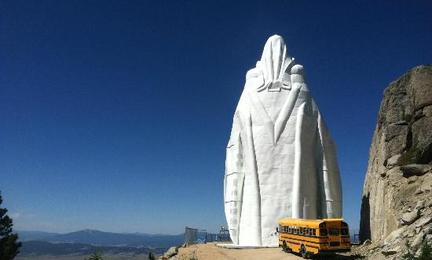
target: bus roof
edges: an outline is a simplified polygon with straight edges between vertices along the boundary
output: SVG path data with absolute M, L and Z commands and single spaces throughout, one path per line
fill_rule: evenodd
M 329 222 L 341 222 L 344 220 L 340 218 L 322 219 L 303 219 L 287 218 L 283 218 L 279 220 L 279 224 L 291 225 L 318 226 L 322 223 L 324 222 L 328 223 Z

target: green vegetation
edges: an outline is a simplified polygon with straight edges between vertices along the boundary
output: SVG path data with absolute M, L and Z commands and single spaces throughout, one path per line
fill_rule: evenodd
M 417 257 L 410 251 L 408 251 L 404 256 L 403 254 L 402 259 L 407 260 L 428 260 L 432 259 L 432 245 L 426 241 L 424 241 L 422 246 L 420 255 Z
M 85 260 L 103 260 L 102 253 L 100 252 L 96 252 L 94 253 L 88 258 Z
M 7 214 L 8 209 L 1 207 L 3 200 L 0 192 L 0 258 L 2 260 L 10 260 L 14 258 L 19 252 L 19 248 L 21 247 L 21 243 L 18 240 L 18 236 L 19 235 L 12 233 L 13 222 L 11 218 Z

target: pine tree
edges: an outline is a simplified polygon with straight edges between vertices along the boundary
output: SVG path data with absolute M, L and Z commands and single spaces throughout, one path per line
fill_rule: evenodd
M 0 192 L 0 258 L 2 260 L 10 260 L 14 258 L 19 252 L 19 248 L 21 247 L 21 243 L 18 240 L 18 236 L 19 235 L 12 233 L 13 222 L 11 218 L 7 214 L 8 209 L 1 207 L 3 200 Z
M 103 260 L 103 257 L 101 252 L 96 252 L 94 253 L 88 258 L 85 260 Z

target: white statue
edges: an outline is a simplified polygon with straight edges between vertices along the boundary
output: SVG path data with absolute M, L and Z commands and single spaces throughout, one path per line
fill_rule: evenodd
M 286 47 L 282 37 L 275 35 L 267 39 L 261 59 L 246 75 L 246 82 L 234 116 L 231 134 L 226 153 L 226 167 L 224 185 L 225 212 L 231 237 L 234 244 L 242 246 L 278 246 L 278 239 L 275 232 L 279 218 L 285 217 L 314 219 L 319 218 L 340 218 L 342 213 L 342 199 L 340 177 L 336 157 L 335 147 L 316 104 L 312 98 L 304 78 L 303 66 L 294 64 L 294 59 L 288 56 Z

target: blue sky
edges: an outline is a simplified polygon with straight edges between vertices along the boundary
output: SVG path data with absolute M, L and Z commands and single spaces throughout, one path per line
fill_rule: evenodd
M 18 229 L 64 232 L 87 228 L 121 232 L 180 233 L 186 225 L 215 231 L 225 223 L 223 208 L 223 182 L 225 151 L 235 107 L 243 87 L 245 74 L 259 58 L 266 39 L 276 33 L 284 36 L 290 55 L 305 66 L 310 88 L 337 144 L 344 191 L 344 215 L 353 228 L 358 227 L 361 193 L 368 157 L 368 152 L 383 91 L 388 84 L 413 66 L 432 62 L 432 5 L 430 1 L 219 1 L 68 1 L 19 1 L 0 1 L 0 189 Z

